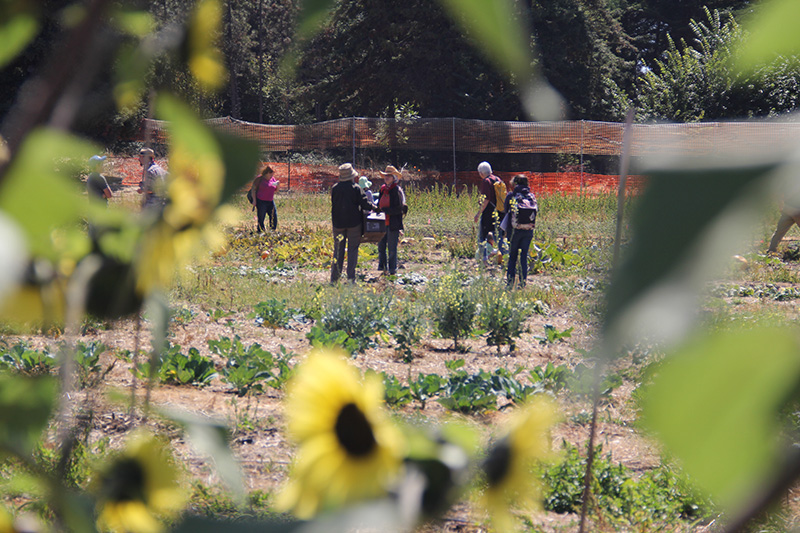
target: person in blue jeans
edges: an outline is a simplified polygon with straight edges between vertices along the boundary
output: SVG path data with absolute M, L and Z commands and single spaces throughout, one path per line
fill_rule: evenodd
M 517 260 L 519 256 L 520 267 L 519 271 L 520 287 L 525 287 L 528 269 L 528 254 L 533 235 L 538 208 L 537 200 L 529 188 L 528 178 L 521 174 L 512 179 L 513 190 L 505 198 L 505 211 L 509 219 L 508 227 L 511 234 L 509 242 L 509 256 L 507 268 L 507 288 L 513 288 L 517 271 Z
M 404 228 L 403 223 L 403 204 L 404 195 L 398 182 L 403 175 L 392 165 L 386 167 L 386 171 L 380 172 L 384 182 L 379 191 L 377 203 L 378 211 L 386 214 L 386 234 L 378 243 L 378 269 L 389 275 L 396 275 L 397 265 L 397 250 L 400 233 Z

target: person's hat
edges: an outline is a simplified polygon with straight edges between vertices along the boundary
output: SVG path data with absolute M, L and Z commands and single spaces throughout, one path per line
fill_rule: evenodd
M 363 189 L 367 189 L 371 187 L 372 186 L 372 182 L 366 177 L 368 176 L 362 176 L 359 178 L 358 185 Z
M 392 175 L 396 178 L 394 179 L 400 180 L 402 177 L 402 173 L 393 166 L 389 165 L 390 166 L 387 166 L 385 171 L 380 171 L 380 174 L 384 176 Z
M 106 160 L 107 156 L 94 155 L 89 159 L 89 163 L 93 165 L 95 165 L 101 163 Z
M 353 179 L 358 178 L 358 174 L 350 163 L 345 163 L 339 167 L 339 180 L 342 181 L 352 180 Z

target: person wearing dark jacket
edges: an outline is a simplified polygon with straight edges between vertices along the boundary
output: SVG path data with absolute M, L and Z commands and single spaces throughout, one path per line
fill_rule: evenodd
M 397 265 L 397 253 L 400 231 L 404 229 L 403 222 L 403 193 L 398 183 L 402 175 L 394 166 L 387 166 L 385 172 L 379 172 L 385 181 L 379 192 L 377 204 L 379 212 L 385 213 L 387 230 L 385 235 L 378 243 L 378 269 L 390 275 L 396 275 Z
M 358 174 L 350 163 L 339 166 L 339 182 L 331 189 L 331 208 L 334 244 L 333 259 L 331 270 L 331 283 L 335 283 L 340 277 L 344 263 L 345 245 L 347 249 L 347 277 L 349 281 L 355 282 L 358 253 L 358 249 L 363 231 L 363 219 L 365 213 L 372 210 L 373 206 L 369 201 L 364 192 L 354 180 L 358 178 Z
M 513 286 L 517 272 L 516 267 L 518 256 L 520 265 L 519 273 L 520 287 L 524 287 L 527 279 L 528 266 L 527 262 L 529 249 L 533 236 L 538 209 L 538 205 L 535 195 L 530 191 L 528 178 L 521 174 L 514 177 L 512 181 L 514 188 L 505 198 L 505 212 L 509 222 L 508 228 L 511 233 L 509 244 L 509 255 L 507 269 L 507 285 L 510 290 Z

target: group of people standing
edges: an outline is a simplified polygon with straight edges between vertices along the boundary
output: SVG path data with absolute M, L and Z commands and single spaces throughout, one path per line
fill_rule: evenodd
M 407 210 L 404 193 L 399 183 L 402 173 L 393 166 L 388 166 L 380 174 L 384 182 L 379 191 L 376 200 L 369 187 L 373 184 L 364 176 L 360 176 L 350 163 L 345 163 L 338 168 L 339 174 L 338 183 L 331 189 L 331 213 L 334 242 L 334 254 L 331 270 L 330 279 L 333 284 L 340 278 L 344 264 L 346 249 L 347 265 L 346 273 L 348 281 L 355 281 L 359 246 L 365 230 L 365 218 L 372 212 L 385 214 L 385 234 L 378 243 L 378 270 L 389 275 L 396 275 L 397 265 L 397 251 L 400 234 L 403 229 L 403 218 Z
M 518 173 L 512 180 L 512 190 L 503 197 L 498 197 L 506 190 L 505 183 L 498 177 L 494 175 L 490 163 L 483 161 L 478 166 L 478 172 L 482 180 L 478 192 L 484 198 L 474 218 L 474 222 L 479 224 L 479 253 L 485 266 L 489 263 L 489 250 L 496 243 L 497 248 L 496 253 L 502 255 L 507 247 L 508 257 L 506 276 L 508 288 L 513 288 L 518 273 L 520 287 L 524 287 L 527 279 L 528 267 L 528 251 L 533 238 L 533 233 L 538 212 L 538 204 L 535 196 L 530 190 L 527 176 Z M 516 270 L 519 259 L 519 271 Z

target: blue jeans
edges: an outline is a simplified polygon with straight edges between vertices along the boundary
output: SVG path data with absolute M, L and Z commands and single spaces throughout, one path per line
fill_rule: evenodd
M 386 235 L 378 242 L 378 270 L 387 271 L 391 275 L 395 275 L 397 268 L 397 250 L 400 232 L 387 229 Z M 388 249 L 388 262 L 387 259 L 387 247 Z
M 517 258 L 519 254 L 520 269 L 519 274 L 521 283 L 523 286 L 527 278 L 528 266 L 528 255 L 529 249 L 533 236 L 533 229 L 527 230 L 515 229 L 511 231 L 511 238 L 509 246 L 509 256 L 507 270 L 507 281 L 508 285 L 513 285 L 516 273 Z
M 269 215 L 270 223 L 270 228 L 274 231 L 277 227 L 277 214 L 274 201 L 271 201 L 256 199 L 257 215 L 257 223 L 259 232 L 265 231 L 265 219 L 267 215 Z

